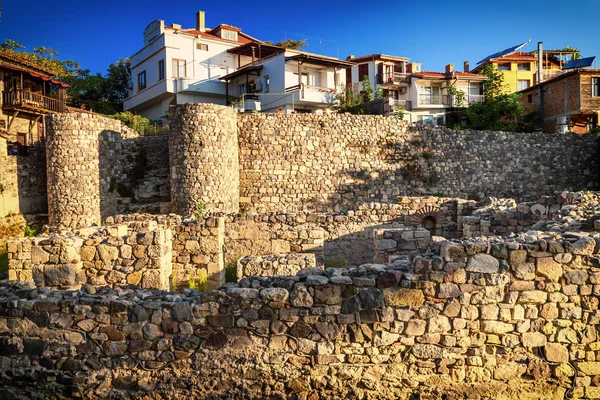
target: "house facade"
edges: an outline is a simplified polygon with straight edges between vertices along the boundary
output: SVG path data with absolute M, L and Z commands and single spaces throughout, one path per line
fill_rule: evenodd
M 0 84 L 1 100 L 0 135 L 7 140 L 18 142 L 23 146 L 29 146 L 43 140 L 46 128 L 45 117 L 52 113 L 66 112 L 65 89 L 69 86 L 52 78 L 57 73 L 44 67 L 19 58 L 9 53 L 0 52 Z
M 448 64 L 444 72 L 435 72 L 427 71 L 413 72 L 415 66 L 409 65 L 410 79 L 411 84 L 407 94 L 407 101 L 410 106 L 407 110 L 408 118 L 411 123 L 441 125 L 446 124 L 448 114 L 453 112 L 457 108 L 467 107 L 471 104 L 484 101 L 483 82 L 486 78 L 484 75 L 455 71 L 453 64 Z M 416 69 L 421 70 L 420 64 Z M 455 87 L 455 91 L 450 89 Z
M 225 83 L 227 96 L 231 103 L 235 103 L 241 111 L 286 112 L 329 112 L 336 101 L 337 88 L 346 83 L 346 69 L 352 66 L 351 62 L 343 61 L 338 59 L 280 47 L 262 43 L 250 43 L 228 50 L 230 54 L 236 55 L 247 62 L 235 71 L 219 79 Z
M 479 63 L 471 72 L 474 73 L 480 73 L 485 65 L 492 65 L 504 76 L 504 84 L 506 93 L 512 93 L 526 89 L 537 83 L 537 57 L 525 52 L 512 52 L 501 56 L 488 58 Z
M 238 56 L 227 51 L 240 45 L 261 42 L 242 32 L 240 28 L 224 24 L 212 29 L 205 27 L 205 12 L 199 11 L 196 15 L 196 28 L 186 29 L 177 24 L 166 26 L 163 20 L 157 20 L 149 24 L 144 31 L 144 47 L 131 57 L 132 91 L 124 103 L 124 109 L 154 120 L 166 120 L 166 113 L 170 104 L 207 102 L 226 105 L 226 84 L 219 79 L 252 61 L 252 57 Z
M 355 64 L 348 70 L 346 76 L 346 82 L 351 85 L 358 84 L 358 90 L 364 90 L 364 83 L 365 77 L 368 77 L 373 92 L 383 89 L 385 97 L 389 99 L 389 106 L 394 107 L 400 105 L 406 109 L 407 107 L 405 96 L 410 86 L 410 75 L 406 70 L 411 58 L 381 54 L 371 54 L 364 56 L 357 57 L 351 56 L 347 57 L 347 61 L 351 61 Z
M 576 69 L 565 72 L 530 88 L 519 92 L 521 96 L 520 100 L 529 112 L 539 107 L 539 100 L 540 91 L 542 96 L 543 126 L 544 132 L 556 132 L 563 133 L 569 131 L 577 133 L 584 133 L 599 126 L 600 100 L 600 69 L 588 69 Z

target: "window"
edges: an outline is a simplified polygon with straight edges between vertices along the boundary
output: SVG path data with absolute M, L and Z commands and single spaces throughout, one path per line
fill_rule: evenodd
M 525 71 L 530 71 L 530 63 L 519 63 L 518 66 L 518 70 Z
M 369 73 L 368 68 L 368 64 L 364 63 L 366 64 L 360 64 L 358 67 L 358 69 L 359 81 L 363 81 L 365 76 L 368 76 Z
M 528 103 L 532 103 L 532 94 L 529 94 L 527 98 Z
M 165 79 L 165 64 L 164 60 L 159 60 L 158 63 L 158 80 L 160 81 L 164 79 Z
M 530 87 L 530 81 L 528 80 L 518 80 L 518 91 L 520 91 L 526 89 Z
M 307 86 L 309 85 L 309 77 L 308 73 L 302 73 L 301 83 Z M 294 75 L 297 82 L 298 80 L 298 73 L 294 73 Z
M 237 32 L 226 30 L 222 30 L 221 32 L 221 36 L 222 38 L 232 40 L 237 41 Z
M 498 70 L 505 71 L 510 71 L 511 69 L 511 64 L 509 63 L 505 63 L 501 64 L 498 64 Z
M 197 43 L 196 46 L 196 48 L 197 50 L 208 51 L 208 44 L 201 43 Z
M 600 77 L 593 77 L 592 80 L 592 96 L 596 97 L 600 96 Z
M 173 77 L 186 77 L 186 61 L 181 59 L 173 59 L 172 62 L 172 67 L 173 72 L 172 73 Z
M 347 68 L 346 69 L 346 85 L 351 85 L 352 83 L 352 69 L 353 68 L 349 67 Z
M 138 74 L 138 91 L 140 91 L 146 88 L 146 72 L 145 70 Z

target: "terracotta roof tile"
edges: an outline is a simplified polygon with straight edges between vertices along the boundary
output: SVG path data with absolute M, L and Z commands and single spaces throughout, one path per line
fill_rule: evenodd
M 245 44 L 253 41 L 245 37 L 243 32 L 239 32 L 237 41 L 222 38 L 222 37 L 212 34 L 209 32 L 203 32 L 196 29 L 178 29 L 171 27 L 166 26 L 165 29 L 177 31 L 189 34 L 203 37 L 216 40 L 219 40 L 231 43 L 238 43 Z

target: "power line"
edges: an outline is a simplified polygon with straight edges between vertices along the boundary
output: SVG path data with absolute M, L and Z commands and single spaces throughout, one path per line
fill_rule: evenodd
M 319 41 L 320 47 L 320 52 L 319 54 L 323 55 L 322 47 L 322 43 L 325 42 L 334 43 L 336 47 L 336 53 L 335 57 L 339 59 L 338 53 L 339 45 L 337 41 L 334 41 L 322 38 L 314 37 L 311 36 L 298 33 L 286 31 L 284 31 L 284 40 L 287 40 L 287 33 L 309 39 L 314 39 Z

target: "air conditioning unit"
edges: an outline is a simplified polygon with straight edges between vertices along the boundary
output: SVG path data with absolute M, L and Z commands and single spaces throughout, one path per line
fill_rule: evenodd
M 402 94 L 403 94 L 407 93 L 407 88 L 405 87 L 403 87 L 399 89 L 399 93 Z
M 244 111 L 261 111 L 261 104 L 259 100 L 249 99 L 248 99 L 244 101 Z
M 557 118 L 557 124 L 560 125 L 566 125 L 567 123 L 567 118 L 566 116 L 562 116 Z

